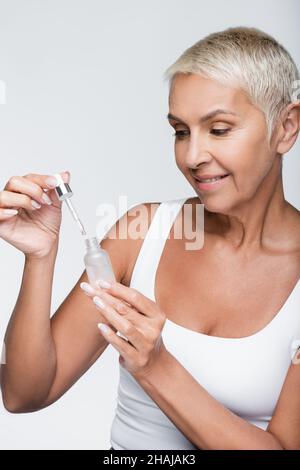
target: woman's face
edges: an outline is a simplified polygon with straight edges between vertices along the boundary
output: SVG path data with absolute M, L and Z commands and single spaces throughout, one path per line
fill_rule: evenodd
M 223 213 L 248 201 L 254 196 L 273 166 L 276 159 L 276 152 L 269 147 L 266 123 L 264 113 L 251 103 L 247 96 L 242 90 L 225 86 L 213 80 L 204 78 L 196 74 L 186 75 L 181 74 L 175 77 L 170 91 L 169 102 L 169 121 L 176 131 L 175 146 L 175 154 L 177 166 L 185 176 L 199 196 L 201 201 L 209 211 Z M 199 183 L 195 178 L 205 178 L 209 175 L 225 175 L 230 175 L 214 183 Z M 216 110 L 225 110 L 210 117 L 205 116 Z

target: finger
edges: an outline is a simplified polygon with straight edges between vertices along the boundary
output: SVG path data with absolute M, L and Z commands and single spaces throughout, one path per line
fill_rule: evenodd
M 32 199 L 36 201 L 40 204 L 47 204 L 51 206 L 52 202 L 48 195 L 44 192 L 41 186 L 34 182 L 24 177 L 18 176 L 14 176 L 10 178 L 5 187 L 4 190 L 13 194 L 23 194 L 28 196 Z
M 0 222 L 1 220 L 5 220 L 11 218 L 18 214 L 18 210 L 14 209 L 4 209 L 0 208 Z
M 99 297 L 106 304 L 114 308 L 116 312 L 120 315 L 124 317 L 138 329 L 139 331 L 152 337 L 153 326 L 150 322 L 145 315 L 139 312 L 133 307 L 132 307 L 126 302 L 112 296 L 106 292 L 102 291 L 95 296 Z
M 155 340 L 161 329 L 161 324 L 157 325 L 157 320 L 158 316 L 152 317 L 148 317 L 142 313 L 138 311 L 133 307 L 125 301 L 114 297 L 109 294 L 102 289 L 102 291 L 100 294 L 100 298 L 106 304 L 111 306 L 115 309 L 117 313 L 124 317 L 141 333 L 143 337 L 145 342 L 151 344 L 151 341 Z M 165 320 L 162 316 L 162 323 L 164 324 Z M 145 348 L 144 344 L 143 346 L 144 350 Z
M 102 287 L 105 291 L 127 302 L 132 306 L 136 308 L 139 312 L 151 317 L 157 316 L 159 310 L 157 304 L 137 290 L 133 288 L 125 286 L 123 284 L 116 282 L 111 282 L 111 287 Z
M 93 287 L 92 285 L 86 282 L 82 282 L 80 285 L 81 288 L 86 295 L 90 297 L 94 297 L 96 295 L 101 295 L 105 293 L 105 291 L 103 289 L 99 288 L 98 289 Z M 110 302 L 114 307 L 118 307 L 119 303 L 120 305 L 120 300 L 119 300 L 112 296 L 110 296 Z M 123 301 L 123 304 L 125 305 L 131 306 L 125 301 Z
M 141 350 L 145 347 L 145 338 L 143 334 L 129 321 L 118 313 L 113 307 L 105 302 L 96 295 L 93 299 L 93 301 L 104 317 L 121 333 L 126 336 L 131 343 L 136 349 Z
M 42 188 L 48 189 L 49 188 L 55 188 L 57 185 L 57 181 L 55 176 L 53 175 L 44 175 L 31 173 L 23 176 L 25 178 L 37 184 Z M 66 171 L 60 173 L 64 182 L 67 183 L 70 181 L 70 172 Z
M 47 190 L 47 195 L 52 203 L 56 206 L 60 207 L 62 205 L 62 201 L 59 200 L 54 189 L 58 185 L 58 181 L 54 175 L 46 175 L 32 174 L 28 174 L 23 177 L 37 184 L 43 188 L 43 192 Z M 60 173 L 64 182 L 67 183 L 70 181 L 70 172 L 66 171 Z
M 96 289 L 87 282 L 83 282 L 79 285 L 83 291 L 87 296 L 92 298 L 96 296 L 100 296 L 106 302 L 116 310 L 119 314 L 124 316 L 136 326 L 139 330 L 147 329 L 145 330 L 151 329 L 151 324 L 149 328 L 148 328 L 143 319 L 144 315 L 139 312 L 133 307 L 130 306 L 127 302 L 114 297 L 109 294 L 102 289 Z
M 80 287 L 86 295 L 91 296 L 97 295 L 96 294 L 96 289 L 93 288 L 89 283 L 85 282 L 81 282 L 80 285 Z
M 38 209 L 43 206 L 35 200 L 26 195 L 12 192 L 8 191 L 0 191 L 0 205 L 1 209 L 12 208 L 23 208 L 27 210 L 34 210 Z
M 130 359 L 136 351 L 135 352 L 135 348 L 131 345 L 131 343 L 122 338 L 115 333 L 113 331 L 110 327 L 102 323 L 99 323 L 98 326 L 99 330 L 103 335 L 108 342 L 119 352 L 122 356 Z

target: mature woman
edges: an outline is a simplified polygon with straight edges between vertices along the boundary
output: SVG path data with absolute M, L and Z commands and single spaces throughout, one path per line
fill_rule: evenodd
M 6 363 L 2 367 L 2 390 L 5 407 L 12 412 L 30 412 L 46 407 L 58 399 L 96 360 L 110 343 L 120 354 L 120 380 L 116 413 L 111 432 L 111 445 L 116 449 L 300 449 L 300 368 L 297 350 L 300 345 L 300 212 L 285 200 L 282 177 L 282 159 L 295 143 L 299 130 L 299 105 L 292 97 L 294 82 L 299 79 L 299 73 L 290 55 L 275 39 L 254 28 L 231 28 L 210 35 L 189 48 L 167 71 L 170 87 L 168 120 L 176 132 L 175 153 L 177 165 L 197 193 L 195 197 L 165 201 L 152 207 L 150 203 L 145 204 L 147 228 L 143 238 L 112 238 L 108 235 L 100 244 L 110 254 L 117 281 L 109 286 L 102 283 L 96 291 L 88 282 L 85 272 L 50 320 L 50 300 L 61 218 L 61 205 L 53 194 L 51 178 L 34 174 L 11 178 L 0 195 L 1 209 L 0 236 L 25 253 L 24 273 L 19 296 L 6 333 Z M 174 228 L 188 204 L 193 210 L 185 223 L 194 223 L 199 203 L 204 207 L 204 242 L 199 249 L 186 250 L 186 236 L 174 237 Z M 119 219 L 113 228 L 117 234 L 137 218 L 139 205 Z M 31 206 L 31 199 L 42 204 L 38 210 Z M 7 208 L 18 208 L 17 215 L 6 213 Z M 44 200 L 46 187 L 51 204 Z M 159 227 L 160 237 L 152 236 Z

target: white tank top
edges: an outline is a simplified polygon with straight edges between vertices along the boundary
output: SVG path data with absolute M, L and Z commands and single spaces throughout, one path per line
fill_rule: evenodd
M 293 356 L 300 345 L 300 279 L 280 310 L 266 326 L 255 334 L 240 338 L 217 337 L 204 334 L 186 328 L 167 319 L 161 333 L 166 348 L 199 383 L 213 397 L 237 415 L 262 429 L 266 429 L 272 416 Z M 120 376 L 116 411 L 111 430 L 111 445 L 116 450 L 197 449 L 162 411 L 127 370 L 119 364 Z M 154 301 L 154 284 L 156 272 L 163 249 L 173 223 L 183 204 L 188 198 L 165 201 L 160 204 L 155 213 L 142 245 L 133 270 L 130 286 L 135 288 Z M 159 238 L 155 238 L 154 233 L 159 233 Z M 201 407 L 201 403 L 194 405 Z

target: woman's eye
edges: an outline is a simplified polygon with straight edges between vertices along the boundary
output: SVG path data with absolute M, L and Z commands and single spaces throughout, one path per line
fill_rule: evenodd
M 211 129 L 211 133 L 214 135 L 219 136 L 223 135 L 229 132 L 231 130 L 228 128 L 226 129 Z M 178 138 L 180 140 L 182 140 L 185 136 L 189 134 L 189 132 L 187 131 L 177 131 L 172 135 Z
M 189 133 L 186 131 L 177 131 L 172 135 L 179 138 L 177 139 L 183 139 L 186 134 L 187 136 L 186 132 Z
M 230 129 L 211 129 L 211 132 L 215 135 L 222 135 L 230 131 Z

